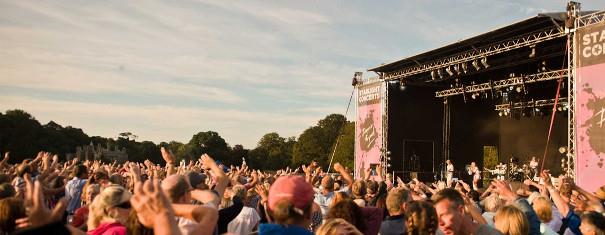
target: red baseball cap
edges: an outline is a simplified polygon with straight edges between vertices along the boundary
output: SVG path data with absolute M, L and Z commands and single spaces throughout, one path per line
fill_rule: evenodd
M 305 209 L 310 205 L 314 198 L 314 192 L 313 188 L 303 177 L 299 176 L 294 176 L 281 176 L 274 182 L 269 191 L 268 200 L 268 206 L 271 211 L 278 202 L 285 199 L 291 202 L 294 207 L 301 210 Z

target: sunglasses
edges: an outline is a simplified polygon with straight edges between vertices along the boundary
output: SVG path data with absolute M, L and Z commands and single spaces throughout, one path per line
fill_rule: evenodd
M 131 207 L 130 201 L 125 201 L 127 202 L 124 202 L 120 204 L 115 206 L 115 207 L 125 209 L 130 209 Z

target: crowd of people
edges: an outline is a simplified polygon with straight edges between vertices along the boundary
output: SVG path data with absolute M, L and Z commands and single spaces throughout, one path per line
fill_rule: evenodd
M 354 178 L 348 169 L 336 162 L 333 167 L 334 172 L 325 172 L 316 161 L 293 169 L 288 168 L 274 172 L 251 169 L 246 165 L 236 166 L 223 166 L 207 155 L 203 155 L 196 161 L 178 164 L 172 152 L 161 148 L 164 164 L 126 162 L 122 164 L 73 159 L 62 163 L 57 156 L 41 151 L 37 156 L 19 163 L 9 164 L 9 152 L 0 163 L 0 234 L 81 234 L 104 235 L 141 234 L 323 234 L 427 234 L 605 234 L 605 185 L 595 192 L 588 192 L 574 184 L 570 178 L 550 175 L 548 170 L 541 172 L 540 181 L 509 182 L 495 179 L 479 189 L 476 182 L 450 181 L 422 182 L 417 179 L 406 182 L 383 172 L 379 165 L 376 176 L 368 169 L 362 169 L 360 177 Z

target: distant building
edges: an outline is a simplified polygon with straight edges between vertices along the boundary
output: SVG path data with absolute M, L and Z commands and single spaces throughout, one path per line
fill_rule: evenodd
M 96 147 L 92 142 L 88 145 L 80 146 L 76 147 L 76 151 L 75 155 L 73 154 L 67 154 L 67 158 L 71 159 L 75 157 L 79 158 L 81 160 L 91 160 L 89 161 L 97 160 L 101 160 L 109 162 L 117 161 L 118 163 L 122 163 L 128 160 L 128 155 L 125 148 L 119 150 L 117 146 L 113 146 L 113 150 L 108 142 L 105 148 L 98 143 Z

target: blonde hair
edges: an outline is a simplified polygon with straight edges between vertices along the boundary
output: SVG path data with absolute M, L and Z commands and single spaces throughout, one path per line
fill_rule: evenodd
M 330 219 L 326 220 L 326 222 L 319 227 L 316 233 L 318 235 L 339 235 L 343 234 L 352 235 L 362 235 L 362 233 L 354 226 L 345 220 L 340 218 L 333 218 L 335 219 Z M 339 227 L 340 228 L 348 233 L 342 233 L 342 231 L 339 231 Z
M 529 234 L 529 224 L 528 220 L 523 212 L 518 208 L 512 205 L 506 205 L 498 210 L 494 218 L 494 227 L 498 230 L 505 235 Z
M 495 212 L 504 205 L 503 200 L 501 200 L 497 194 L 493 194 L 484 199 L 484 206 L 486 211 L 489 212 Z
M 533 201 L 533 208 L 541 222 L 546 223 L 547 223 L 552 220 L 552 205 L 549 199 L 541 196 L 536 198 Z
M 88 219 L 87 224 L 89 230 L 95 229 L 103 220 L 107 219 L 116 220 L 125 225 L 127 218 L 119 218 L 119 216 L 109 211 L 112 208 L 129 201 L 132 194 L 127 190 L 121 186 L 117 185 L 110 185 L 104 189 L 95 197 L 93 201 L 89 207 L 89 215 Z

